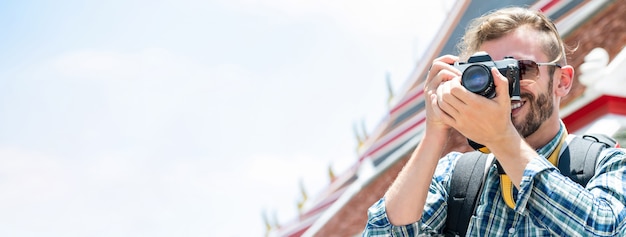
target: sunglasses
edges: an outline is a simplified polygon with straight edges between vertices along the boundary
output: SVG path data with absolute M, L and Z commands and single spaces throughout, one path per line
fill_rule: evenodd
M 539 76 L 539 66 L 552 66 L 556 67 L 561 68 L 561 65 L 556 63 L 538 63 L 534 61 L 530 60 L 518 60 L 518 66 L 520 70 L 521 78 L 522 79 L 536 80 Z

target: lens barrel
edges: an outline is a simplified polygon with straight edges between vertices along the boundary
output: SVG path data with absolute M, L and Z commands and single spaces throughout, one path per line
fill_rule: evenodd
M 475 64 L 470 66 L 464 70 L 461 78 L 461 82 L 464 87 L 470 91 L 488 98 L 492 98 L 495 97 L 495 87 L 492 74 L 487 66 L 480 64 Z

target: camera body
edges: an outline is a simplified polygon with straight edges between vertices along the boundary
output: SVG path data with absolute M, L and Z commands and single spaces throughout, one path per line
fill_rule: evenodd
M 491 73 L 491 68 L 496 67 L 503 76 L 507 77 L 509 84 L 509 93 L 511 100 L 521 100 L 520 93 L 520 85 L 521 73 L 518 65 L 518 61 L 511 57 L 506 57 L 502 60 L 498 61 L 494 61 L 486 52 L 477 52 L 469 58 L 467 62 L 455 62 L 453 66 L 462 72 L 461 83 L 464 87 L 470 91 L 488 98 L 494 98 L 496 94 L 495 86 L 493 76 Z
M 453 66 L 462 72 L 461 83 L 464 87 L 470 91 L 488 98 L 494 98 L 496 94 L 495 86 L 493 76 L 491 72 L 491 67 L 496 67 L 503 76 L 507 77 L 509 84 L 509 94 L 511 100 L 521 100 L 520 91 L 521 72 L 519 66 L 518 61 L 511 57 L 506 57 L 502 60 L 498 61 L 494 61 L 486 52 L 477 52 L 469 58 L 467 62 L 455 62 Z M 489 150 L 483 145 L 475 142 L 468 138 L 469 145 L 475 149 L 484 153 L 489 153 Z

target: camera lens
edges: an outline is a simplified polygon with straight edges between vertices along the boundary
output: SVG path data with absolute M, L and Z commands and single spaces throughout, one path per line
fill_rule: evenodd
M 491 98 L 495 95 L 493 88 L 493 79 L 491 74 L 489 68 L 483 65 L 476 64 L 468 67 L 463 73 L 461 79 L 462 85 L 470 91 L 481 95 L 486 97 Z

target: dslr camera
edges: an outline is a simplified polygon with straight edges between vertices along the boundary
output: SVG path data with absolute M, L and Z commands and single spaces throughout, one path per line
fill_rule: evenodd
M 520 93 L 520 84 L 521 72 L 517 60 L 509 56 L 499 61 L 495 61 L 485 52 L 477 52 L 469 58 L 467 62 L 455 62 L 453 66 L 462 72 L 461 83 L 464 87 L 470 91 L 490 99 L 496 96 L 495 86 L 493 76 L 491 73 L 491 68 L 496 67 L 503 76 L 507 77 L 509 84 L 509 93 L 511 100 L 521 100 Z

